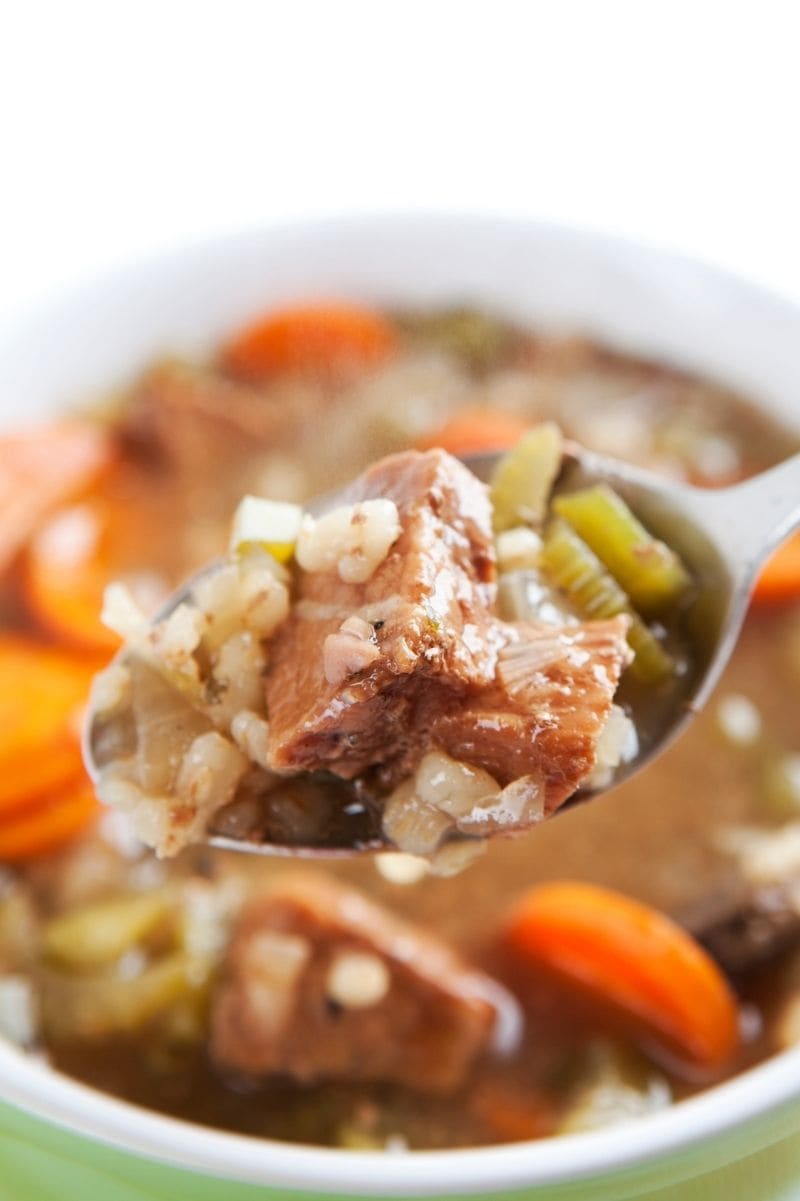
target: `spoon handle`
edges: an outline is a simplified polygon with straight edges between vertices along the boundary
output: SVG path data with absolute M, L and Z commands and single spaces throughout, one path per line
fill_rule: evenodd
M 800 524 L 800 452 L 770 469 L 738 484 L 724 489 L 696 491 L 696 501 L 702 510 L 703 524 L 727 554 L 727 558 L 736 575 L 743 580 L 751 580 L 770 553 Z

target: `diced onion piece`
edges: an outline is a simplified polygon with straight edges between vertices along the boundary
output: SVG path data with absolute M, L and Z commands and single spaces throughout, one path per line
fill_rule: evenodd
M 381 498 L 375 498 L 351 505 L 338 507 L 317 520 L 307 515 L 304 519 L 297 539 L 296 558 L 301 567 L 308 572 L 324 572 L 336 570 L 342 580 L 348 583 L 360 583 L 367 580 L 385 558 L 401 531 L 397 507 L 392 500 Z
M 345 1008 L 353 1009 L 368 1008 L 381 1002 L 389 991 L 391 980 L 389 971 L 384 960 L 374 953 L 352 950 L 338 953 L 331 964 L 326 981 L 326 994 L 331 1000 Z
M 538 425 L 525 434 L 511 451 L 500 460 L 491 482 L 490 495 L 493 507 L 493 525 L 496 532 L 501 532 L 522 524 L 539 525 L 544 521 L 552 488 L 560 470 L 563 451 L 563 440 L 559 427 L 549 422 Z
M 240 554 L 254 547 L 260 547 L 272 554 L 279 562 L 287 562 L 292 556 L 303 518 L 303 510 L 298 504 L 246 495 L 240 503 L 234 516 L 229 548 L 233 553 Z
M 505 572 L 536 568 L 542 544 L 540 536 L 527 526 L 517 526 L 501 532 L 497 535 L 495 542 L 498 567 L 501 572 Z

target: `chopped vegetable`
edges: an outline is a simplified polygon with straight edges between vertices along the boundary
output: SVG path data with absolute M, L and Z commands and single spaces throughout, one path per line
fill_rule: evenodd
M 124 540 L 124 535 L 112 506 L 93 501 L 60 510 L 52 516 L 30 543 L 25 556 L 23 570 L 25 595 L 34 613 L 43 626 L 68 644 L 108 656 L 119 647 L 120 638 L 102 623 L 101 616 L 104 590 L 114 575 L 110 554 L 115 539 Z
M 526 963 L 546 969 L 628 1020 L 633 1034 L 666 1048 L 670 1056 L 677 1056 L 695 1067 L 717 1071 L 730 1059 L 738 1044 L 738 1017 L 735 999 L 720 969 L 692 937 L 669 918 L 639 901 L 599 886 L 565 880 L 539 886 L 524 894 L 510 915 L 506 932 L 509 945 Z
M 548 580 L 565 594 L 583 617 L 591 619 L 612 617 L 622 612 L 632 618 L 627 640 L 636 654 L 629 671 L 644 683 L 658 683 L 675 674 L 675 662 L 648 627 L 633 609 L 627 596 L 596 556 L 563 518 L 554 518 L 546 528 L 540 560 L 541 567 Z
M 493 526 L 497 533 L 522 524 L 541 525 L 545 518 L 552 489 L 561 467 L 563 444 L 561 432 L 555 424 L 547 422 L 530 429 L 498 464 L 491 482 L 490 494 L 493 507 Z
M 50 510 L 87 487 L 111 460 L 110 441 L 106 434 L 90 424 L 64 422 L 3 435 L 0 439 L 0 572 L 4 569 Z
M 417 441 L 416 445 L 419 450 L 442 448 L 455 456 L 464 456 L 508 449 L 516 443 L 529 427 L 529 421 L 514 414 L 488 407 L 471 407 L 460 409 L 441 426 L 427 433 Z
M 583 1065 L 583 1078 L 558 1126 L 558 1134 L 570 1134 L 601 1129 L 644 1116 L 669 1106 L 672 1099 L 670 1086 L 666 1078 L 629 1050 L 612 1044 L 600 1043 L 589 1048 L 589 1061 Z
M 769 559 L 759 575 L 753 594 L 753 602 L 757 604 L 771 604 L 784 603 L 800 599 L 800 530 L 788 538 Z
M 97 815 L 99 804 L 89 780 L 81 779 L 67 789 L 36 803 L 21 813 L 0 822 L 0 861 L 15 861 L 30 858 L 53 850 L 69 841 L 84 829 Z
M 201 1002 L 208 988 L 210 965 L 204 960 L 176 951 L 157 960 L 129 979 L 117 976 L 91 975 L 70 978 L 53 974 L 44 981 L 42 1017 L 46 1035 L 57 1041 L 77 1038 L 92 1040 L 115 1034 L 134 1032 L 153 1020 L 188 1002 Z
M 22 798 L 37 798 L 46 789 L 72 776 L 79 767 L 77 720 L 80 708 L 86 700 L 94 665 L 76 656 L 41 646 L 21 637 L 7 635 L 0 638 L 0 812 L 19 809 Z
M 479 372 L 484 372 L 496 366 L 498 362 L 509 350 L 513 336 L 506 323 L 479 311 L 463 308 L 458 308 L 439 312 L 403 315 L 400 319 L 401 324 L 414 339 L 460 359 L 470 369 Z
M 49 959 L 67 968 L 80 970 L 102 967 L 114 962 L 124 953 L 137 947 L 167 921 L 174 906 L 174 896 L 164 889 L 158 891 L 117 897 L 76 908 L 54 918 L 46 926 L 43 933 L 43 949 Z
M 292 556 L 303 519 L 303 509 L 298 505 L 247 495 L 241 501 L 234 516 L 230 542 L 231 550 L 236 553 L 244 553 L 256 547 L 267 551 L 281 563 L 287 562 Z
M 566 520 L 606 567 L 624 590 L 637 610 L 646 616 L 655 616 L 669 611 L 681 601 L 690 586 L 690 577 L 676 553 L 649 533 L 621 498 L 604 483 L 571 494 L 559 496 L 553 501 L 553 509 Z
M 234 335 L 222 351 L 223 366 L 236 377 L 257 382 L 285 372 L 294 372 L 331 377 L 375 366 L 393 354 L 397 344 L 397 336 L 393 325 L 377 312 L 355 304 L 334 303 L 317 306 L 300 306 L 271 313 Z

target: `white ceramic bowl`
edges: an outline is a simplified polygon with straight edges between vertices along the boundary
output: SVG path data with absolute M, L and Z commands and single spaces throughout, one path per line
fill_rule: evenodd
M 733 276 L 694 261 L 587 232 L 478 217 L 382 216 L 275 227 L 189 248 L 111 275 L 33 312 L 0 334 L 0 425 L 22 424 L 113 387 L 160 352 L 209 348 L 230 329 L 271 304 L 298 298 L 346 297 L 408 305 L 471 300 L 537 325 L 585 332 L 618 346 L 710 374 L 743 390 L 800 424 L 800 310 Z M 11 1174 L 33 1147 L 36 1166 L 13 1194 L 15 1201 L 37 1197 L 36 1182 L 48 1177 L 60 1201 L 83 1198 L 103 1185 L 103 1201 L 112 1201 L 121 1172 L 126 1176 L 125 1198 L 174 1198 L 181 1190 L 210 1200 L 255 1196 L 233 1182 L 328 1193 L 384 1195 L 491 1194 L 538 1185 L 544 1196 L 620 1199 L 732 1160 L 800 1128 L 800 1049 L 783 1055 L 715 1089 L 638 1123 L 598 1134 L 486 1149 L 385 1155 L 306 1148 L 236 1136 L 166 1119 L 94 1092 L 0 1045 L 0 1121 L 0 1149 Z M 142 1159 L 120 1156 L 102 1145 L 111 1144 Z

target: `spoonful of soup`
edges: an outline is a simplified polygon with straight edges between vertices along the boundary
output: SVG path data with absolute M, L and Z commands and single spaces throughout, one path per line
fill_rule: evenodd
M 555 425 L 534 427 L 512 451 L 458 461 L 443 451 L 407 452 L 380 461 L 338 494 L 319 499 L 307 509 L 248 496 L 236 514 L 229 555 L 189 581 L 150 622 L 120 586 L 111 586 L 105 619 L 126 640 L 123 650 L 95 681 L 84 736 L 85 759 L 101 799 L 128 814 L 139 837 L 165 856 L 192 842 L 269 854 L 342 856 L 384 848 L 426 856 L 442 874 L 458 869 L 496 835 L 524 832 L 569 804 L 597 795 L 638 770 L 675 736 L 707 698 L 735 643 L 759 564 L 800 519 L 800 455 L 736 487 L 712 492 L 677 484 L 565 443 Z

